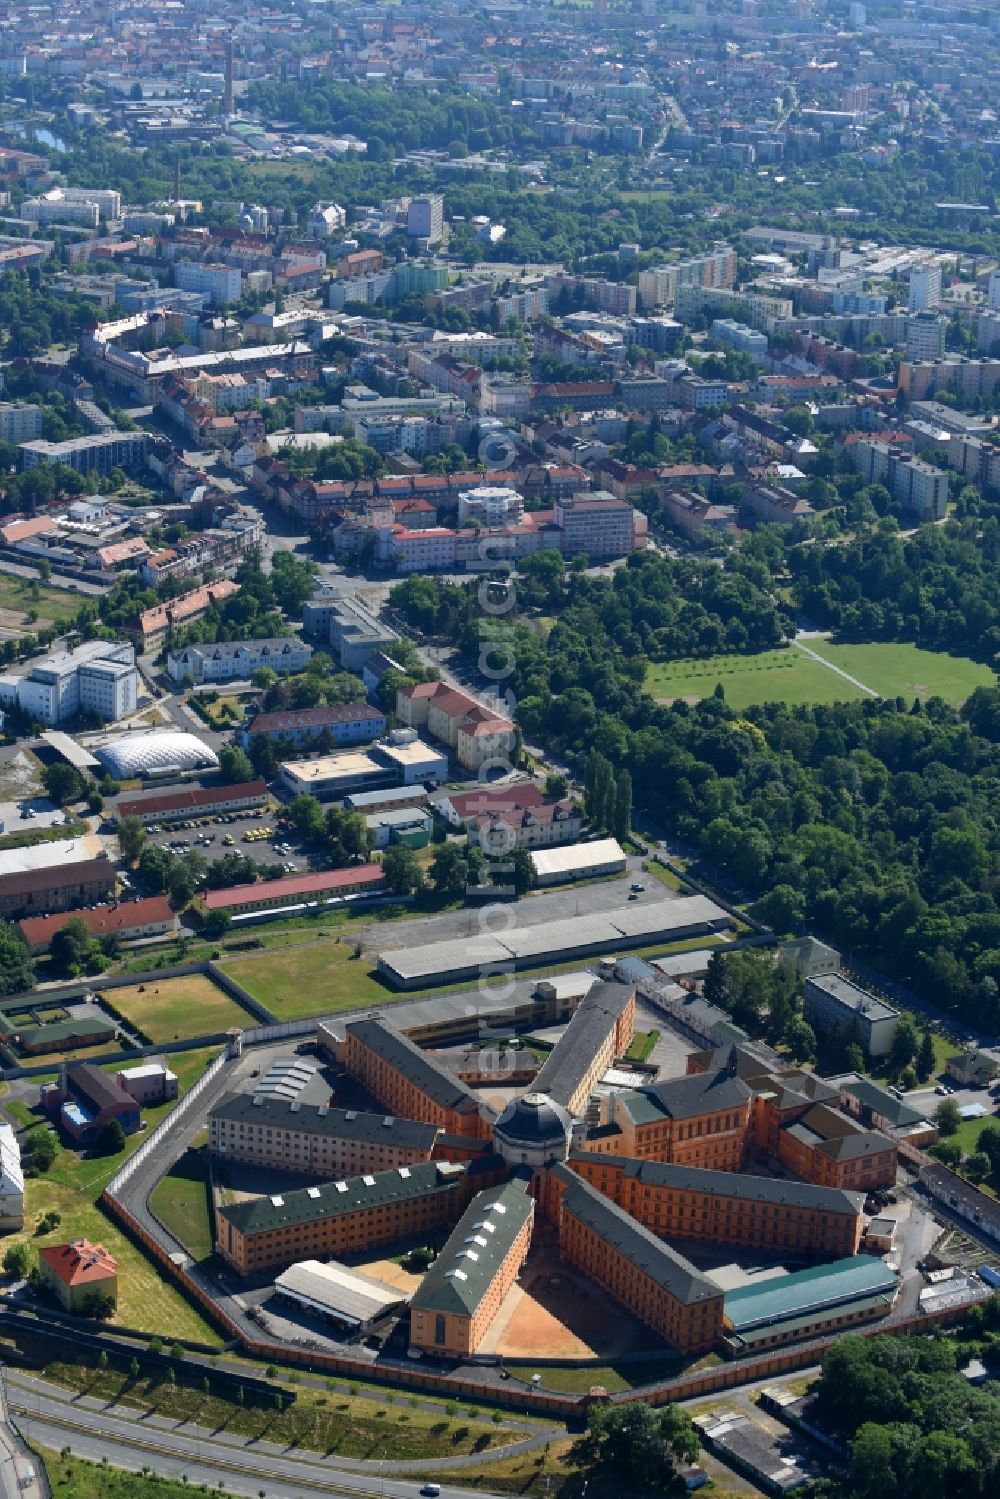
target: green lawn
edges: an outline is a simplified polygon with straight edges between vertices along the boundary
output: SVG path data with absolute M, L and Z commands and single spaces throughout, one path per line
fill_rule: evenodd
M 191 1487 L 181 1482 L 163 1478 L 153 1472 L 139 1479 L 135 1473 L 117 1470 L 113 1467 L 92 1462 L 70 1455 L 64 1456 L 43 1447 L 36 1447 L 37 1451 L 45 1465 L 54 1499 L 132 1499 L 139 1492 L 147 1499 L 178 1499 L 193 1492 Z M 141 1460 L 142 1454 L 137 1451 L 136 1462 Z
M 763 702 L 776 701 L 795 706 L 856 700 L 868 694 L 794 647 L 746 655 L 733 655 L 650 664 L 645 679 L 646 689 L 658 700 L 706 698 L 721 682 L 728 705 L 738 711 Z M 953 705 L 960 705 L 978 685 L 996 685 L 996 676 L 989 667 L 965 658 L 923 650 L 913 645 L 892 642 L 861 645 L 839 645 L 823 639 L 809 639 L 808 648 L 881 696 L 911 698 L 938 695 Z
M 173 1105 L 142 1109 L 148 1130 L 129 1136 L 123 1153 L 100 1157 L 87 1156 L 70 1149 L 60 1149 L 48 1173 L 26 1180 L 24 1230 L 7 1238 L 5 1246 L 24 1238 L 36 1247 L 82 1237 L 104 1245 L 119 1262 L 119 1292 L 118 1321 L 142 1331 L 218 1344 L 218 1335 L 117 1227 L 97 1204 L 101 1193 L 124 1159 L 133 1152 Z M 184 1094 L 219 1050 L 208 1047 L 170 1057 L 169 1064 L 178 1077 L 179 1091 Z M 46 1235 L 36 1236 L 34 1231 L 38 1221 L 51 1211 L 60 1213 L 60 1223 Z M 20 1124 L 28 1122 L 23 1112 L 12 1110 Z
M 722 683 L 728 705 L 739 711 L 754 704 L 775 701 L 793 705 L 824 704 L 861 698 L 866 695 L 792 647 L 747 655 L 716 656 L 702 659 L 649 664 L 644 687 L 659 701 L 681 698 L 699 699 L 711 695 L 718 683 Z
M 219 1034 L 234 1026 L 244 1028 L 257 1023 L 244 1008 L 231 999 L 205 974 L 193 974 L 108 990 L 104 996 L 112 1007 L 146 1035 L 153 1044 L 191 1037 Z
M 278 1018 L 288 1020 L 310 1015 L 341 1012 L 378 1004 L 391 1003 L 395 996 L 376 978 L 370 954 L 355 958 L 353 944 L 329 936 L 307 944 L 269 950 L 242 957 L 228 957 L 220 966 Z
M 209 1259 L 213 1251 L 213 1241 L 206 1153 L 203 1148 L 187 1150 L 164 1177 L 157 1183 L 149 1197 L 149 1206 L 164 1225 L 197 1260 Z
M 988 666 L 963 657 L 924 650 L 907 643 L 835 644 L 822 640 L 809 640 L 810 648 L 884 697 L 925 698 L 936 695 L 955 706 L 960 706 L 977 686 L 996 686 L 997 676 Z
M 64 623 L 75 618 L 84 602 L 88 601 L 89 596 L 34 583 L 29 579 L 0 572 L 0 609 L 7 609 L 25 614 L 33 610 L 37 612 L 38 622 L 49 621 L 55 623 Z

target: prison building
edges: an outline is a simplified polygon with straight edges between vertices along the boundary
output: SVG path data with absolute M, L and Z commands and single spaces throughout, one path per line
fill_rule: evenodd
M 451 1074 L 443 1065 L 378 1015 L 347 1025 L 344 1064 L 347 1071 L 387 1110 L 395 1116 L 422 1120 L 450 1133 L 488 1139 L 493 1120 L 475 1093 Z
M 331 1107 L 259 1093 L 234 1093 L 225 1096 L 208 1112 L 209 1148 L 218 1159 L 310 1174 L 322 1178 L 389 1169 L 429 1161 L 438 1132 L 435 1125 L 378 1113 Z
M 525 1262 L 530 1246 L 535 1204 L 526 1189 L 526 1180 L 514 1179 L 499 1188 L 479 1193 L 472 1201 L 411 1300 L 410 1346 L 448 1358 L 464 1358 L 477 1352 Z
M 835 1258 L 857 1254 L 862 1234 L 864 1195 L 800 1182 L 663 1163 L 581 1153 L 570 1158 L 569 1165 L 591 1185 L 657 1235 L 786 1252 Z
M 752 1092 L 746 1082 L 725 1070 L 670 1079 L 640 1089 L 616 1091 L 607 1098 L 605 1123 L 586 1142 L 586 1150 L 723 1171 L 737 1171 L 742 1164 L 750 1119 Z
M 601 981 L 592 986 L 575 1011 L 564 1033 L 538 1073 L 531 1091 L 546 1094 L 577 1118 L 584 1112 L 593 1088 L 614 1061 L 625 1054 L 633 1038 L 636 1005 L 634 988 L 619 982 Z
M 667 1343 L 688 1355 L 710 1351 L 721 1340 L 724 1294 L 706 1275 L 561 1162 L 551 1168 L 553 1205 L 562 1257 L 592 1279 L 602 1290 Z
M 458 1163 L 432 1162 L 349 1178 L 230 1204 L 217 1210 L 218 1251 L 239 1275 L 255 1275 L 307 1259 L 340 1257 L 408 1238 L 433 1234 L 453 1224 L 461 1214 L 461 1191 L 466 1168 Z

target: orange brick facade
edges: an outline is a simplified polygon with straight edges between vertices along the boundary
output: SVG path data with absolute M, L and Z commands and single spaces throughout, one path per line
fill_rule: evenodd
M 385 1057 L 370 1049 L 354 1029 L 348 1028 L 346 1041 L 345 1068 L 378 1102 L 395 1116 L 432 1123 L 447 1133 L 489 1140 L 492 1133 L 491 1121 L 483 1117 L 473 1101 L 454 1107 L 442 1106 L 402 1070 Z

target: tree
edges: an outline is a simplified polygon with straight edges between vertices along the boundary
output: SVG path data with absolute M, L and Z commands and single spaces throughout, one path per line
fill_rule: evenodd
M 557 800 L 562 800 L 568 795 L 569 784 L 566 776 L 560 773 L 548 773 L 545 778 L 544 789 L 546 797 Z
M 55 1159 L 58 1147 L 56 1140 L 51 1130 L 43 1125 L 30 1130 L 24 1141 L 30 1155 L 33 1167 L 41 1173 L 47 1171 Z
M 961 1120 L 957 1104 L 951 1097 L 941 1100 L 934 1112 L 933 1119 L 941 1134 L 947 1137 L 955 1134 L 959 1127 Z
M 205 935 L 212 939 L 220 938 L 228 931 L 232 923 L 232 914 L 226 909 L 217 909 L 210 912 L 205 921 L 203 929 Z
M 788 884 L 778 884 L 753 906 L 753 915 L 759 920 L 771 927 L 776 933 L 783 934 L 793 930 L 802 922 L 805 912 L 805 897 L 801 891 Z
M 402 843 L 389 845 L 382 856 L 382 869 L 388 889 L 396 894 L 405 895 L 418 893 L 424 887 L 424 872 L 413 849 Z
M 110 1319 L 114 1314 L 116 1307 L 115 1297 L 109 1293 L 95 1290 L 85 1296 L 80 1305 L 80 1311 L 83 1316 L 96 1321 L 105 1321 Z
M 219 765 L 220 773 L 227 784 L 245 783 L 254 779 L 254 769 L 248 754 L 236 745 L 225 745 L 219 750 Z
M 984 1124 L 979 1132 L 976 1143 L 976 1150 L 986 1155 L 990 1163 L 991 1170 L 995 1171 L 1000 1165 L 1000 1124 L 991 1120 Z
M 674 1405 L 655 1410 L 642 1402 L 623 1406 L 595 1405 L 590 1408 L 587 1419 L 586 1445 L 596 1463 L 628 1488 L 665 1493 L 672 1488 L 677 1462 L 692 1462 L 700 1449 L 697 1433 L 687 1413 Z
M 982 1182 L 991 1173 L 992 1165 L 990 1157 L 984 1151 L 976 1150 L 964 1161 L 963 1172 L 972 1182 L 977 1183 Z
M 119 821 L 118 828 L 118 838 L 120 850 L 123 858 L 128 864 L 134 864 L 141 854 L 146 841 L 147 836 L 140 817 L 135 816 L 126 816 Z
M 452 897 L 464 896 L 470 883 L 470 865 L 467 855 L 455 844 L 444 844 L 437 849 L 429 869 L 429 875 L 432 886 L 438 893 Z
M 125 1148 L 126 1142 L 125 1133 L 118 1119 L 108 1119 L 101 1127 L 97 1135 L 96 1144 L 98 1153 L 104 1155 L 120 1154 Z
M 13 1278 L 26 1280 L 35 1264 L 35 1256 L 32 1247 L 28 1244 L 23 1242 L 13 1245 L 4 1253 L 3 1264 L 4 1273 Z
M 27 945 L 19 929 L 0 919 L 0 995 L 4 996 L 31 990 L 34 985 L 34 965 Z
M 629 837 L 631 830 L 632 802 L 632 779 L 628 770 L 622 770 L 615 784 L 615 790 L 613 812 L 613 830 L 616 838 L 623 840 Z
M 916 1060 L 916 1070 L 918 1078 L 921 1082 L 925 1082 L 933 1074 L 935 1062 L 935 1052 L 932 1034 L 929 1029 L 925 1029 L 922 1034 Z
M 803 1018 L 797 1017 L 788 1025 L 784 1033 L 784 1039 L 794 1060 L 799 1061 L 814 1061 L 816 1053 L 816 1037 L 812 1027 Z
M 74 976 L 85 971 L 97 945 L 92 938 L 89 928 L 81 916 L 72 917 L 53 937 L 50 946 L 51 959 L 57 972 L 65 976 Z
M 896 1073 L 910 1064 L 920 1044 L 916 1025 L 908 1015 L 904 1015 L 898 1020 L 889 1055 L 888 1063 L 891 1072 Z
M 41 778 L 47 795 L 56 803 L 61 806 L 80 800 L 85 792 L 85 780 L 74 767 L 61 761 L 56 761 L 43 767 Z

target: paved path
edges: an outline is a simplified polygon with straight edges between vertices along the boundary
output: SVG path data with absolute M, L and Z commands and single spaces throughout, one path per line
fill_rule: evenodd
M 384 1493 L 394 1499 L 411 1499 L 423 1480 L 407 1481 L 399 1475 L 424 1471 L 429 1476 L 483 1464 L 486 1453 L 423 1461 L 353 1460 L 217 1430 L 82 1395 L 19 1371 L 8 1373 L 10 1402 L 27 1434 L 58 1449 L 68 1444 L 75 1453 L 112 1460 L 112 1451 L 131 1457 L 122 1466 L 150 1464 L 158 1473 L 186 1473 L 190 1481 L 217 1484 L 219 1472 L 242 1474 L 253 1483 L 240 1491 L 257 1494 L 266 1482 L 269 1499 L 280 1492 L 297 1496 L 310 1492 L 373 1495 Z M 540 1447 L 552 1434 L 544 1430 L 526 1441 L 495 1450 L 489 1456 L 497 1458 Z M 469 1491 L 441 1486 L 448 1499 L 465 1499 Z M 391 1450 L 392 1426 L 386 1426 L 386 1449 Z M 47 1431 L 59 1434 L 57 1443 L 43 1433 Z M 273 1488 L 276 1479 L 283 1487 Z
M 834 673 L 870 697 L 876 699 L 881 698 L 879 693 L 831 662 L 803 643 L 802 639 L 797 638 L 790 643 L 810 659 L 828 670 Z

